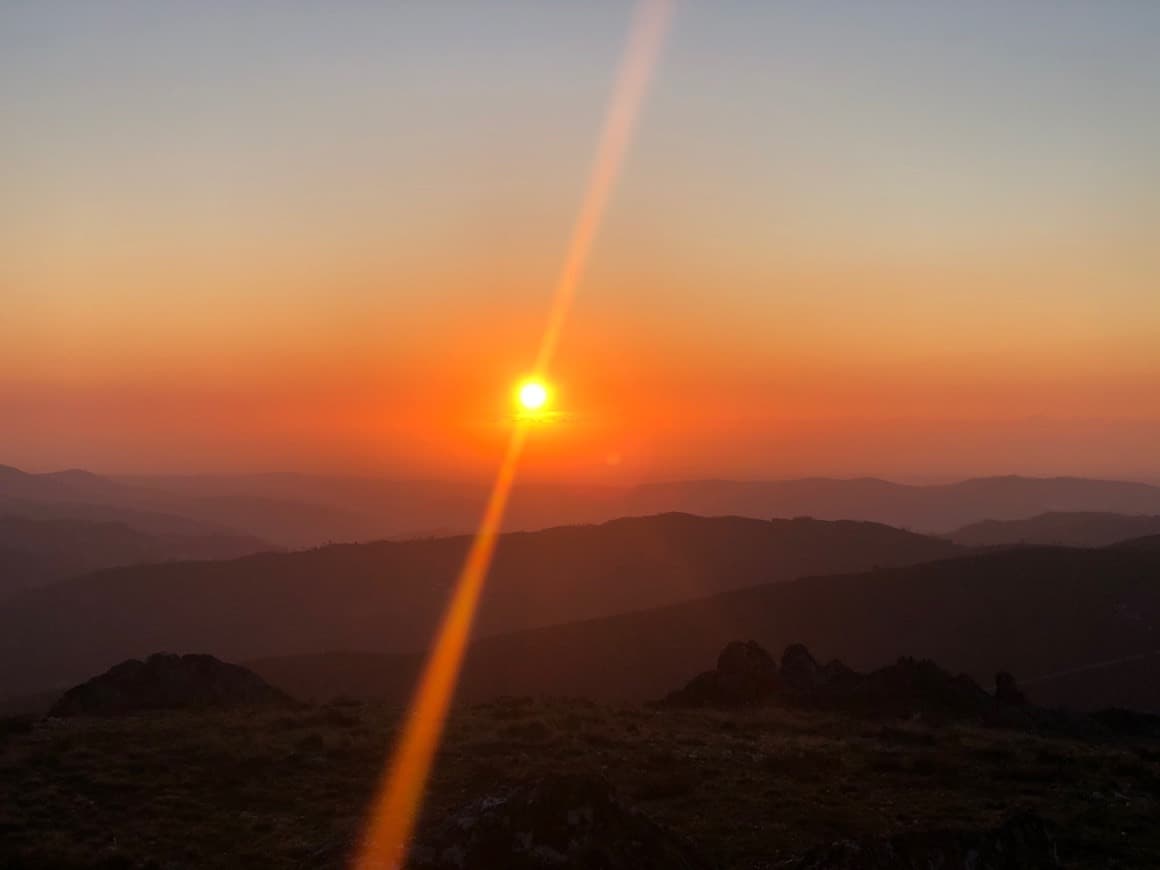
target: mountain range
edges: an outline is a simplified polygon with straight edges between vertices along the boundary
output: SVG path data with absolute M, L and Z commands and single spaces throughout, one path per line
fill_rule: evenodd
M 34 474 L 0 466 L 0 513 L 24 516 L 120 521 L 149 533 L 233 533 L 257 537 L 281 547 L 296 548 L 329 543 L 468 533 L 475 528 L 487 496 L 487 483 L 420 481 L 300 474 L 101 476 L 79 470 Z M 510 531 L 606 521 L 617 517 L 682 512 L 708 516 L 732 515 L 759 518 L 810 516 L 820 519 L 872 521 L 932 533 L 946 533 L 982 521 L 1024 520 L 1048 512 L 1100 512 L 1160 515 L 1160 487 L 1151 484 L 1078 478 L 1037 478 L 1011 476 L 970 479 L 950 484 L 910 485 L 872 478 L 753 481 L 706 480 L 615 486 L 519 482 L 514 489 L 504 525 Z
M 664 607 L 481 639 L 469 650 L 460 686 L 459 699 L 470 702 L 502 696 L 541 695 L 636 701 L 657 699 L 698 671 L 731 639 L 748 638 L 770 648 L 801 641 L 827 659 L 836 657 L 858 669 L 873 669 L 889 664 L 903 651 L 929 658 L 990 686 L 997 671 L 1012 671 L 1035 703 L 1089 709 L 1117 706 L 1160 712 L 1160 554 L 1107 549 L 1020 548 L 866 572 L 764 584 Z M 358 652 L 252 660 L 248 665 L 272 683 L 299 697 L 329 698 L 341 694 L 406 701 L 422 658 Z
M 1152 535 L 1160 535 L 1160 516 L 1123 514 L 1085 511 L 1081 512 L 1049 512 L 1025 519 L 1000 521 L 986 520 L 967 525 L 947 535 L 949 539 L 966 546 L 980 547 L 1024 544 L 1037 545 L 1058 545 L 1082 547 L 1100 547 Z
M 74 681 L 119 661 L 164 650 L 205 652 L 232 659 L 345 649 L 411 653 L 426 647 L 471 541 L 463 537 L 331 546 L 299 552 L 260 554 L 227 561 L 171 563 L 114 568 L 27 592 L 0 607 L 0 694 L 33 691 Z M 780 582 L 811 574 L 844 572 L 916 563 L 964 552 L 953 542 L 872 523 L 802 519 L 764 521 L 734 517 L 707 518 L 670 514 L 530 532 L 507 533 L 500 538 L 476 625 L 477 635 L 488 635 L 655 607 L 766 581 Z
M 226 559 L 272 549 L 265 541 L 248 536 L 208 532 L 202 534 L 150 533 L 119 522 L 72 519 L 35 519 L 18 516 L 0 516 L 0 599 L 32 587 L 114 566 L 182 560 L 209 560 Z

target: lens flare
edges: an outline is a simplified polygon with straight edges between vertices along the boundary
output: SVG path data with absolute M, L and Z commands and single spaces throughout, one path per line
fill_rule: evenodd
M 365 834 L 353 864 L 354 870 L 402 870 L 410 840 L 461 667 L 475 613 L 500 530 L 517 467 L 528 432 L 529 420 L 517 418 L 479 527 L 453 591 L 369 817 Z M 533 371 L 547 370 L 626 151 L 647 85 L 659 53 L 671 10 L 672 0 L 641 0 L 605 119 L 596 156 L 553 294 L 547 323 Z M 517 398 L 528 411 L 545 405 L 549 393 L 542 383 L 528 392 L 529 405 L 522 394 L 533 384 L 525 384 Z

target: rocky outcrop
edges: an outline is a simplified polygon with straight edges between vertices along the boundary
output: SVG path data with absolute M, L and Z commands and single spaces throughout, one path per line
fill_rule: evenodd
M 995 699 L 998 703 L 1016 706 L 1021 706 L 1027 703 L 1026 697 L 1018 687 L 1014 677 L 1009 673 L 1004 671 L 996 674 L 995 681 L 996 685 L 995 692 Z
M 716 669 L 698 675 L 683 689 L 669 695 L 661 704 L 670 706 L 697 707 L 735 707 L 759 705 L 771 700 L 778 688 L 779 682 L 778 665 L 766 650 L 753 641 L 729 643 L 719 656 Z
M 108 671 L 65 692 L 49 712 L 48 716 L 115 715 L 148 710 L 214 708 L 291 704 L 290 698 L 244 667 L 224 662 L 210 655 L 179 655 L 158 653 L 144 661 L 133 659 L 120 663 Z
M 589 870 L 708 870 L 712 865 L 676 835 L 622 804 L 605 781 L 592 777 L 558 775 L 480 798 L 441 823 L 437 828 L 421 838 L 408 863 L 409 870 L 547 870 Z
M 673 707 L 723 707 L 752 706 L 772 703 L 861 713 L 869 715 L 908 716 L 918 714 L 967 717 L 991 714 L 997 701 L 966 675 L 952 675 L 928 660 L 901 658 L 896 664 L 868 673 L 860 673 L 835 660 L 822 666 L 802 643 L 786 647 L 779 666 L 756 642 L 730 643 L 720 655 L 716 669 L 697 676 L 683 688 L 668 695 L 658 704 Z M 1007 690 L 1014 686 L 1013 678 Z
M 790 644 L 784 651 L 781 660 L 781 675 L 786 688 L 799 694 L 808 694 L 821 686 L 824 682 L 821 666 L 803 644 Z
M 823 691 L 815 698 L 820 706 L 852 709 L 859 712 L 898 716 L 933 715 L 956 717 L 972 717 L 987 715 L 994 708 L 995 700 L 967 675 L 951 675 L 932 661 L 903 657 L 894 664 L 861 676 L 847 686 L 838 687 L 833 691 Z
M 1035 814 L 1025 813 L 1012 818 L 997 828 L 978 831 L 958 831 L 950 830 L 907 832 L 890 837 L 843 841 L 819 848 L 780 866 L 786 870 L 1049 870 L 1061 867 L 1053 834 L 1048 824 Z

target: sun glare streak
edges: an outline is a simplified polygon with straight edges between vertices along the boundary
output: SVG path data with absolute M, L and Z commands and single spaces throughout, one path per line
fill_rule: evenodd
M 528 431 L 529 421 L 517 419 L 479 526 L 442 621 L 369 818 L 368 825 L 353 866 L 357 870 L 400 870 L 404 865 L 430 769 L 439 744 L 474 619 Z M 671 10 L 672 0 L 641 0 L 604 123 L 592 169 L 553 294 L 548 319 L 533 371 L 542 375 L 550 363 L 626 151 L 644 94 L 659 52 Z M 520 395 L 521 403 L 532 412 L 548 401 L 547 389 L 536 380 L 539 390 Z
M 527 424 L 516 423 L 479 527 L 458 580 L 438 634 L 438 639 L 421 677 L 418 690 L 409 710 L 355 866 L 359 870 L 395 870 L 402 867 L 431 764 L 439 743 L 446 714 L 455 686 L 477 606 L 527 433 Z
M 637 12 L 632 31 L 606 117 L 594 162 L 557 282 L 545 331 L 533 371 L 539 373 L 545 372 L 550 364 L 569 310 L 630 141 L 643 99 L 660 51 L 672 8 L 672 0 L 642 0 Z

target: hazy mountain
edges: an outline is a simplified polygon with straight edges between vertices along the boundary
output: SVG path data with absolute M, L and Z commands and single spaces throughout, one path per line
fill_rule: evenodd
M 1028 519 L 1003 521 L 987 520 L 965 526 L 946 536 L 963 545 L 977 547 L 1019 544 L 1099 547 L 1147 535 L 1160 534 L 1160 516 L 1134 515 L 1098 512 L 1049 512 Z
M 1113 705 L 1160 711 L 1160 655 L 1149 655 L 1160 648 L 1160 554 L 1048 548 L 1021 548 L 866 573 L 812 578 L 733 591 L 664 608 L 483 639 L 470 649 L 461 686 L 461 699 L 475 700 L 502 695 L 542 694 L 636 700 L 657 698 L 699 673 L 731 639 L 753 639 L 772 649 L 802 641 L 823 658 L 837 657 L 857 669 L 871 669 L 891 663 L 901 652 L 934 659 L 953 672 L 964 671 L 988 686 L 999 669 L 1013 671 L 1035 703 L 1096 707 Z M 336 654 L 250 662 L 255 671 L 293 694 L 326 698 L 346 692 L 405 701 L 420 660 L 416 656 Z
M 36 519 L 14 516 L 0 516 L 0 595 L 113 566 L 192 559 L 226 559 L 272 549 L 266 542 L 253 537 L 207 534 L 199 535 L 149 534 L 117 522 L 98 522 L 70 519 Z
M 844 480 L 820 478 L 766 482 L 710 481 L 646 485 L 635 489 L 627 501 L 625 513 L 649 513 L 663 508 L 703 514 L 727 513 L 748 516 L 785 516 L 808 515 L 823 519 L 865 519 L 902 527 L 930 531 L 948 531 L 976 521 L 1022 519 L 1048 512 L 1069 511 L 1105 511 L 1129 514 L 1160 514 L 1160 487 L 1139 483 L 1069 478 L 1034 478 L 1013 476 L 972 479 L 950 484 L 928 485 L 907 485 L 869 478 Z
M 113 569 L 32 592 L 0 609 L 0 694 L 37 690 L 60 681 L 74 681 L 121 660 L 160 650 L 206 652 L 230 659 L 347 648 L 402 652 L 422 649 L 428 641 L 471 540 L 456 538 L 332 546 L 304 552 L 258 555 L 225 562 L 180 563 Z M 782 581 L 805 575 L 914 563 L 962 551 L 954 543 L 870 523 L 720 518 L 668 515 L 502 536 L 476 626 L 482 635 L 648 608 L 766 581 Z
M 849 479 L 812 478 L 776 481 L 688 481 L 625 487 L 517 483 L 505 520 L 505 529 L 523 530 L 669 512 L 766 518 L 809 515 L 817 518 L 864 520 L 934 532 L 946 532 L 977 521 L 1023 519 L 1053 511 L 1095 511 L 1131 514 L 1160 514 L 1160 487 L 1139 483 L 1066 478 L 994 477 L 937 485 L 910 485 L 869 478 Z M 310 503 L 350 512 L 370 523 L 381 538 L 439 530 L 472 531 L 488 494 L 486 484 L 281 474 L 262 475 L 138 477 L 119 480 L 195 497 L 248 496 Z
M 179 475 L 106 478 L 80 471 L 30 475 L 10 468 L 0 469 L 0 509 L 32 516 L 12 503 L 13 499 L 58 510 L 57 516 L 114 519 L 156 532 L 158 512 L 222 532 L 231 529 L 289 547 L 443 534 L 467 534 L 476 527 L 489 491 L 487 482 L 414 481 L 285 473 L 237 475 Z M 1000 477 L 975 479 L 941 485 L 909 485 L 874 479 L 812 478 L 776 481 L 689 481 L 625 487 L 517 482 L 505 518 L 506 531 L 527 530 L 670 512 L 764 518 L 805 516 L 877 522 L 941 534 L 978 521 L 1027 519 L 1048 512 L 1105 512 L 1160 515 L 1160 487 L 1139 483 L 1063 478 Z M 115 512 L 138 510 L 149 516 L 92 515 L 96 505 Z M 138 518 L 151 522 L 151 527 L 137 525 Z
M 316 504 L 360 518 L 362 539 L 376 539 L 471 533 L 477 525 L 487 499 L 490 483 L 425 480 L 397 480 L 363 477 L 314 475 L 291 473 L 240 475 L 202 475 L 134 476 L 119 478 L 123 482 L 156 488 L 199 499 L 248 497 Z M 534 530 L 560 525 L 601 522 L 626 514 L 623 507 L 629 488 L 573 484 L 516 483 L 505 516 L 506 530 Z
M 361 540 L 381 536 L 386 526 L 375 520 L 341 508 L 240 492 L 208 495 L 174 492 L 138 483 L 112 479 L 77 470 L 32 475 L 11 467 L 0 466 L 0 513 L 37 518 L 63 518 L 122 522 L 144 532 L 166 534 L 241 534 L 259 537 L 285 547 L 311 546 L 331 541 Z
M 1120 549 L 1160 553 L 1160 534 L 1153 534 L 1118 542 L 1113 546 Z

